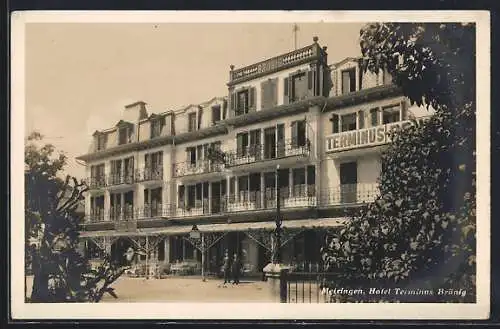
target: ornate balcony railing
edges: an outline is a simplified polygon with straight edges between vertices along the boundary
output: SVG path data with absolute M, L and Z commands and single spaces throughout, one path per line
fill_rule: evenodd
M 94 189 L 99 189 L 104 187 L 107 185 L 106 182 L 106 176 L 104 175 L 100 176 L 98 176 L 90 177 L 86 179 L 87 184 L 91 190 Z
M 163 168 L 159 167 L 157 168 L 151 168 L 137 169 L 135 173 L 135 180 L 138 182 L 154 181 L 163 180 Z
M 172 214 L 172 207 L 170 204 L 153 203 L 149 204 L 146 204 L 142 207 L 136 207 L 135 212 L 135 217 L 139 220 L 158 218 L 170 217 Z
M 201 160 L 194 163 L 188 162 L 174 163 L 174 177 L 179 177 L 195 175 L 210 173 L 219 172 L 223 169 L 223 164 L 213 162 L 209 160 Z
M 84 223 L 98 223 L 106 221 L 109 221 L 109 216 L 106 216 L 104 209 L 95 208 L 97 209 L 91 209 L 91 213 L 85 216 Z
M 272 209 L 276 209 L 276 188 L 270 187 L 263 190 L 254 191 L 242 190 L 236 193 L 222 196 L 214 196 L 210 198 L 198 199 L 193 202 L 178 202 L 174 204 L 158 203 L 146 204 L 140 207 L 129 205 L 122 207 L 111 207 L 107 213 L 103 209 L 96 210 L 86 216 L 84 224 L 89 224 L 101 222 L 126 222 L 173 217 L 193 217 Z M 317 194 L 315 185 L 300 184 L 292 186 L 285 186 L 280 188 L 281 208 L 285 209 L 338 206 L 344 205 L 348 206 L 357 204 L 373 202 L 379 194 L 378 184 L 374 183 L 343 184 L 335 187 L 322 190 Z M 115 224 L 129 227 L 135 224 Z
M 134 184 L 135 182 L 134 172 L 127 172 L 129 173 L 124 173 L 112 174 L 108 175 L 108 186 L 120 185 L 125 184 Z
M 377 183 L 360 183 L 356 184 L 347 184 L 341 185 L 322 191 L 321 196 L 319 201 L 321 206 L 340 205 L 353 204 L 366 203 L 373 202 L 379 194 L 379 188 Z
M 297 140 L 285 140 L 272 145 L 258 144 L 248 146 L 236 151 L 231 151 L 227 153 L 228 162 L 226 166 L 231 167 L 265 161 L 296 156 L 301 157 L 309 156 L 311 149 L 310 141 L 306 139 L 301 143 Z

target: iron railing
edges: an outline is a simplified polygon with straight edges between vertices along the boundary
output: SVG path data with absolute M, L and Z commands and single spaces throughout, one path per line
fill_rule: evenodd
M 374 183 L 359 183 L 355 184 L 344 184 L 322 191 L 319 202 L 320 206 L 355 204 L 373 202 L 379 194 L 378 184 Z
M 85 217 L 85 223 L 91 223 L 134 219 L 139 220 L 172 217 L 191 217 L 222 214 L 270 209 L 276 209 L 276 188 L 270 187 L 261 191 L 241 190 L 236 193 L 220 196 L 212 196 L 212 198 L 195 199 L 194 201 L 180 200 L 173 204 L 159 202 L 137 206 L 111 207 L 108 213 L 101 209 L 94 210 Z M 351 205 L 373 202 L 379 194 L 378 184 L 347 184 L 321 191 L 318 198 L 315 185 L 302 185 L 280 187 L 281 208 L 286 209 Z
M 187 162 L 175 163 L 173 166 L 173 173 L 174 177 L 179 177 L 195 175 L 202 174 L 217 172 L 221 172 L 223 168 L 223 164 L 213 162 L 209 160 L 200 160 L 195 163 Z
M 135 173 L 135 179 L 137 182 L 154 181 L 163 180 L 163 168 L 159 167 L 155 168 L 151 168 L 137 169 Z
M 328 303 L 332 301 L 329 295 L 325 293 L 324 285 L 326 281 L 334 281 L 338 276 L 339 274 L 323 272 L 309 272 L 283 271 L 280 277 L 280 301 L 283 303 Z
M 297 138 L 293 140 L 285 140 L 278 142 L 275 144 L 260 144 L 250 145 L 237 150 L 234 150 L 227 152 L 227 166 L 231 167 L 265 161 L 295 156 L 305 157 L 309 156 L 311 148 L 310 141 L 306 139 L 300 142 Z
M 89 189 L 97 189 L 105 187 L 107 185 L 106 182 L 106 176 L 104 175 L 100 175 L 102 176 L 93 176 L 86 179 L 86 182 L 89 187 Z
M 123 173 L 113 174 L 108 175 L 108 186 L 122 185 L 125 184 L 134 184 L 135 182 L 135 177 L 134 172 L 127 172 Z

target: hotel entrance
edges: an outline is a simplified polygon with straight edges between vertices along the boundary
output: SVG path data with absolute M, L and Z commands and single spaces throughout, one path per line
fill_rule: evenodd
M 340 163 L 340 185 L 341 203 L 355 203 L 357 200 L 357 179 L 358 181 L 357 172 L 357 162 L 349 162 L 345 163 Z

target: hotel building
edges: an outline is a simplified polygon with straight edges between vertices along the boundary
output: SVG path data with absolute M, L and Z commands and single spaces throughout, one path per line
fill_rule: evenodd
M 240 255 L 247 273 L 258 274 L 270 260 L 273 246 L 272 237 L 276 215 L 276 190 L 280 189 L 281 209 L 284 230 L 280 249 L 284 263 L 297 264 L 308 269 L 321 263 L 320 250 L 326 231 L 340 229 L 352 210 L 364 203 L 372 201 L 377 195 L 377 179 L 381 172 L 380 153 L 388 143 L 387 131 L 405 124 L 413 111 L 399 89 L 393 85 L 390 75 L 382 71 L 378 75 L 362 71 L 360 58 L 349 58 L 334 64 L 328 64 L 327 48 L 320 45 L 315 37 L 311 45 L 241 68 L 230 67 L 227 96 L 215 97 L 208 101 L 161 113 L 149 113 L 145 102 L 139 101 L 125 107 L 122 119 L 111 128 L 95 131 L 89 152 L 77 158 L 86 162 L 89 187 L 85 201 L 86 218 L 81 233 L 86 252 L 93 257 L 101 257 L 104 251 L 121 260 L 129 247 L 143 252 L 135 261 L 138 265 L 145 262 L 152 273 L 180 270 L 178 264 L 191 263 L 203 268 L 205 273 L 218 271 L 225 250 Z M 226 153 L 225 163 L 211 161 L 208 155 L 214 148 Z M 189 233 L 195 228 L 201 237 L 195 239 Z

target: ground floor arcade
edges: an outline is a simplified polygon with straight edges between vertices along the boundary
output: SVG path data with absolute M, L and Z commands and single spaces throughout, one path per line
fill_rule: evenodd
M 193 226 L 185 226 L 169 229 L 144 230 L 133 233 L 113 232 L 86 232 L 82 235 L 84 243 L 82 247 L 89 258 L 97 261 L 103 258 L 104 254 L 110 254 L 113 260 L 126 264 L 126 254 L 129 249 L 133 249 L 135 253 L 129 274 L 139 276 L 186 275 L 192 274 L 215 275 L 220 274 L 225 252 L 232 256 L 236 253 L 241 261 L 243 274 L 249 276 L 261 276 L 263 268 L 270 262 L 273 251 L 276 246 L 273 235 L 274 222 L 265 222 L 261 223 L 246 223 L 198 225 L 199 237 L 190 236 Z M 284 223 L 280 249 L 282 263 L 289 265 L 298 270 L 318 270 L 321 266 L 320 250 L 328 230 L 333 230 L 341 226 L 341 219 L 294 220 Z

